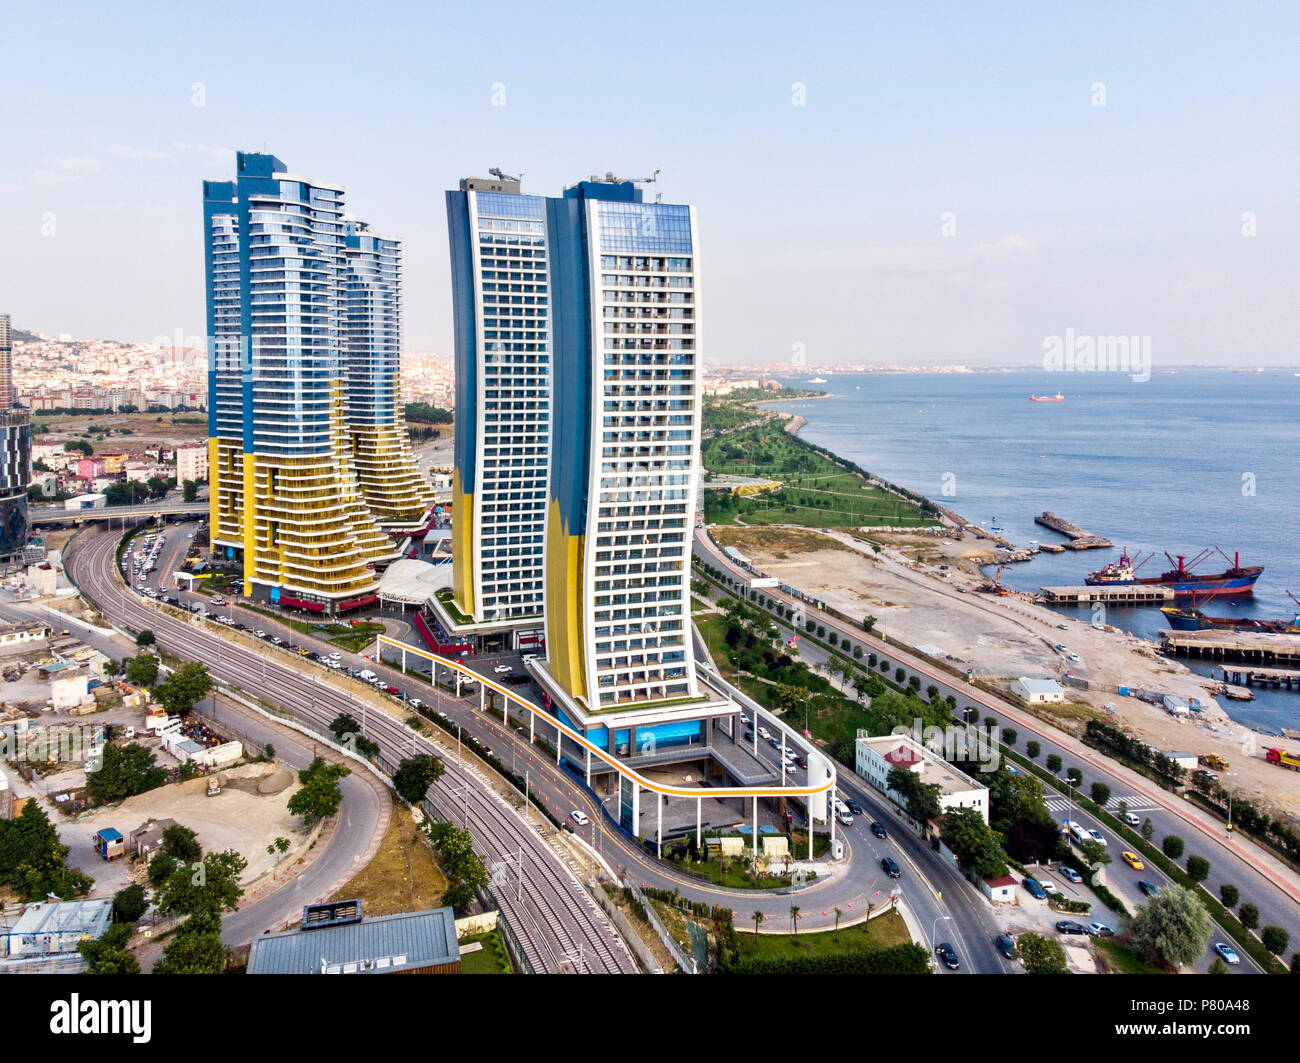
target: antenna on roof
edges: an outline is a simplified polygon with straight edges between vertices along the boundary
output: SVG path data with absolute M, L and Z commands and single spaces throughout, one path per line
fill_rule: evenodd
M 500 180 L 521 183 L 524 175 L 522 172 L 519 176 L 514 176 L 504 173 L 499 167 L 493 167 L 488 171 L 490 175 Z

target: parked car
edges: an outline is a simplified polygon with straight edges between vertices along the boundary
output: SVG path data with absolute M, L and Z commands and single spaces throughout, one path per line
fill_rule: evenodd
M 512 666 L 502 664 L 494 667 L 494 672 L 497 674 L 506 674 L 512 671 Z
M 1045 879 L 1039 880 L 1040 888 L 1049 896 L 1060 896 L 1060 891 L 1052 881 Z
M 886 857 L 881 859 L 880 864 L 881 868 L 886 872 L 889 877 L 897 879 L 901 877 L 901 872 L 896 862 L 892 858 Z
M 1231 946 L 1224 942 L 1217 942 L 1213 947 L 1215 952 L 1223 959 L 1225 963 L 1232 965 L 1238 965 L 1240 961 L 1239 955 Z
M 956 953 L 951 944 L 947 942 L 943 942 L 936 946 L 935 951 L 941 961 L 948 970 L 957 970 L 960 966 Z
M 1136 853 L 1128 850 L 1121 851 L 1121 857 L 1128 866 L 1135 870 L 1144 870 L 1144 863 Z
M 1058 932 L 1067 935 L 1082 935 L 1087 933 L 1086 928 L 1081 924 L 1072 920 L 1062 920 L 1056 922 L 1055 927 Z
M 878 822 L 873 821 L 870 828 L 873 835 L 880 839 L 887 839 L 887 832 L 883 825 Z
M 422 700 L 416 697 L 409 698 L 408 704 L 412 707 L 417 709 L 423 706 Z
M 1114 929 L 1107 925 L 1099 922 L 1091 922 L 1088 926 L 1088 931 L 1092 936 L 1103 937 L 1110 937 L 1115 935 Z
M 1037 880 L 1031 877 L 1026 877 L 1021 884 L 1035 899 L 1046 900 L 1047 894 Z
M 995 946 L 1003 957 L 1010 959 L 1014 956 L 1014 941 L 1009 934 L 1000 934 L 994 940 Z
M 391 695 L 398 695 L 400 692 L 396 686 L 392 685 L 388 685 L 383 688 L 385 692 Z
M 1157 892 L 1157 887 L 1149 881 L 1141 880 L 1137 884 L 1139 891 L 1145 896 L 1154 896 Z
M 1060 875 L 1068 881 L 1074 884 L 1078 884 L 1082 882 L 1082 876 L 1072 867 L 1065 865 L 1060 865 L 1057 870 Z

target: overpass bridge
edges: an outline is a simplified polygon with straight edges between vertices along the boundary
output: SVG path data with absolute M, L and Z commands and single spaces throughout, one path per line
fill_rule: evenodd
M 125 506 L 109 506 L 94 508 L 67 510 L 60 507 L 31 507 L 28 511 L 29 519 L 32 526 L 68 523 L 79 524 L 98 521 L 123 521 L 179 515 L 207 516 L 209 503 L 205 500 L 188 503 L 163 499 L 153 503 Z

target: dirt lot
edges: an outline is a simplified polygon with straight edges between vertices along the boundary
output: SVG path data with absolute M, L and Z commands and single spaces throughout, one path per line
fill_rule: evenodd
M 206 441 L 207 429 L 206 415 L 201 413 L 115 414 L 81 416 L 71 415 L 44 416 L 38 412 L 33 419 L 34 425 L 48 425 L 48 431 L 34 436 L 34 442 L 52 442 L 80 438 L 93 427 L 111 429 L 97 449 L 106 452 L 117 452 L 128 449 L 138 450 L 152 442 L 178 443 Z M 96 440 L 99 435 L 97 431 L 91 438 Z
M 336 893 L 330 900 L 362 898 L 364 915 L 371 917 L 423 910 L 439 906 L 447 882 L 435 862 L 429 847 L 423 840 L 414 838 L 416 827 L 409 810 L 395 802 L 388 829 L 378 851 L 368 865 Z
M 1060 678 L 1068 669 L 1111 691 L 1079 691 L 1078 697 L 1098 710 L 1105 704 L 1113 705 L 1116 720 L 1159 749 L 1217 753 L 1232 763 L 1234 788 L 1289 812 L 1300 812 L 1300 775 L 1279 770 L 1261 759 L 1268 740 L 1230 721 L 1209 690 L 1209 680 L 1156 653 L 1149 642 L 1114 628 L 1099 629 L 1030 602 L 1025 594 L 1000 597 L 974 591 L 987 580 L 977 570 L 962 572 L 961 554 L 974 548 L 970 544 L 920 536 L 890 536 L 877 553 L 870 544 L 845 533 L 822 534 L 804 529 L 726 529 L 716 529 L 718 541 L 735 546 L 761 569 L 855 617 L 875 615 L 877 630 L 948 661 L 953 666 L 990 678 L 1023 676 Z M 1120 684 L 1199 699 L 1207 711 L 1189 720 L 1177 720 L 1153 705 L 1112 693 Z M 932 563 L 918 563 L 912 555 L 919 549 L 936 557 Z M 1081 658 L 1076 663 L 1054 648 L 1059 642 Z

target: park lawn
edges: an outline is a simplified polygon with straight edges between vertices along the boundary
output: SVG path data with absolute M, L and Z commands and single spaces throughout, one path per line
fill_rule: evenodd
M 1169 972 L 1155 965 L 1148 963 L 1137 956 L 1124 944 L 1112 939 L 1096 939 L 1092 942 L 1101 955 L 1104 962 L 1110 973 L 1125 974 L 1165 974 Z
M 478 935 L 466 939 L 459 944 L 482 943 L 482 950 L 461 954 L 461 974 L 509 974 L 513 972 L 498 931 L 494 930 L 487 933 Z
M 754 934 L 752 916 L 746 920 L 745 913 L 736 913 L 737 941 L 741 958 L 751 957 L 773 959 L 838 955 L 868 951 L 877 951 L 912 942 L 899 912 L 892 911 L 861 924 L 824 931 L 801 931 L 797 934 L 785 933 Z M 788 914 L 768 918 L 763 925 L 768 930 L 789 929 L 790 919 Z M 852 919 L 855 913 L 846 910 L 843 919 Z

